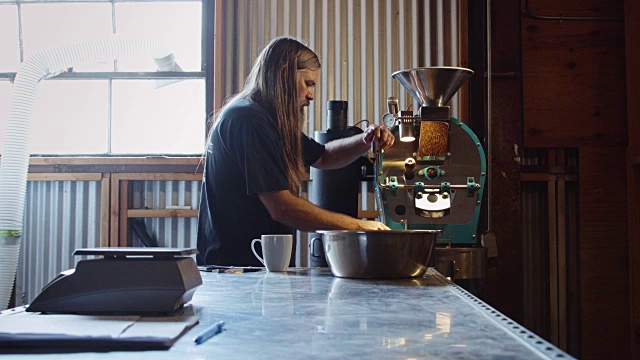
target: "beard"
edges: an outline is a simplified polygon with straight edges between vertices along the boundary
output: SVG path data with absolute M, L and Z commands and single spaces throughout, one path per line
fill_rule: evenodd
M 299 118 L 299 122 L 301 129 L 305 129 L 307 125 L 308 120 L 308 116 L 305 116 L 305 108 L 306 107 L 302 106 L 300 108 Z
M 310 101 L 307 100 L 303 102 L 300 106 L 300 115 L 303 116 L 304 114 L 304 108 L 310 105 Z

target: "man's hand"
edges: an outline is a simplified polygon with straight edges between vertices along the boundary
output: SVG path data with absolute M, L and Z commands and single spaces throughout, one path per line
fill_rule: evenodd
M 320 229 L 331 230 L 389 230 L 389 228 L 380 222 L 361 220 L 346 215 L 325 210 L 299 197 L 292 194 L 287 190 L 270 192 L 257 194 L 274 221 L 277 221 L 290 227 L 309 232 Z
M 383 150 L 388 148 L 392 146 L 395 140 L 394 136 L 385 126 L 376 124 L 372 124 L 367 127 L 364 133 L 363 141 L 368 145 L 375 141 L 378 145 L 379 149 Z
M 389 230 L 391 229 L 384 224 L 376 221 L 360 220 L 359 219 L 358 226 L 359 228 L 356 230 L 365 230 L 363 231 L 372 230 Z

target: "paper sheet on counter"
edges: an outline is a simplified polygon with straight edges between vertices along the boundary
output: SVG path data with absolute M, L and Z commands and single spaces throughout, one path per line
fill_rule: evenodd
M 0 333 L 23 334 L 55 334 L 73 336 L 99 336 L 118 337 L 141 318 L 138 316 L 101 316 L 79 315 L 51 314 L 42 315 L 37 313 L 31 313 L 24 312 L 13 315 L 0 317 Z
M 93 343 L 102 349 L 117 350 L 125 343 L 128 350 L 135 346 L 136 341 L 140 340 L 141 349 L 152 347 L 156 344 L 158 348 L 168 348 L 185 332 L 197 324 L 198 318 L 190 305 L 171 316 L 156 317 L 144 316 L 105 316 L 83 315 L 47 314 L 20 312 L 15 314 L 0 316 L 0 349 L 6 350 L 15 347 L 24 348 L 28 345 L 36 346 L 42 348 L 51 347 L 60 348 L 59 340 L 63 339 L 77 342 L 84 341 L 88 344 Z

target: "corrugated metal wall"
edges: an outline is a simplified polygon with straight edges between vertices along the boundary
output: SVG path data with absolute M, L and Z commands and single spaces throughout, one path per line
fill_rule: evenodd
M 364 119 L 378 123 L 386 110 L 386 100 L 390 95 L 399 97 L 401 109 L 410 105 L 417 106 L 410 97 L 390 75 L 397 70 L 426 66 L 460 66 L 467 63 L 460 51 L 459 32 L 466 15 L 458 1 L 440 0 L 239 0 L 218 2 L 216 20 L 223 23 L 217 26 L 223 34 L 216 34 L 216 49 L 219 53 L 216 77 L 216 108 L 220 107 L 223 100 L 240 89 L 259 52 L 274 37 L 288 35 L 301 39 L 317 52 L 323 65 L 317 87 L 315 104 L 310 105 L 306 134 L 312 134 L 316 130 L 326 129 L 326 101 L 331 100 L 347 100 L 349 104 L 349 125 Z M 458 114 L 458 95 L 451 102 L 453 117 Z
M 169 206 L 189 206 L 193 209 L 198 209 L 201 181 L 132 181 L 132 208 L 139 209 L 165 209 Z M 196 247 L 197 225 L 197 218 L 145 218 L 144 222 L 148 233 L 158 241 L 158 245 L 162 247 Z M 132 234 L 133 246 L 144 246 L 137 235 Z
M 74 268 L 77 261 L 87 257 L 75 257 L 71 255 L 76 248 L 100 247 L 101 201 L 101 181 L 28 181 L 27 188 L 24 225 L 16 283 L 16 305 L 29 304 L 45 285 L 62 271 Z
M 325 129 L 326 100 L 347 100 L 349 104 L 349 124 L 353 125 L 363 119 L 378 122 L 385 110 L 387 96 L 398 96 L 401 108 L 416 104 L 391 76 L 394 71 L 421 66 L 462 66 L 466 64 L 458 39 L 462 21 L 466 20 L 465 1 L 430 0 L 237 0 L 216 2 L 218 27 L 224 34 L 216 34 L 217 59 L 215 85 L 216 108 L 220 107 L 224 98 L 238 91 L 260 50 L 274 37 L 284 35 L 294 36 L 304 41 L 320 55 L 323 65 L 320 82 L 316 89 L 316 100 L 308 115 L 307 133 Z M 61 271 L 73 268 L 78 259 L 69 255 L 76 248 L 100 246 L 100 183 L 96 181 L 29 181 L 25 219 L 25 230 L 18 273 L 16 305 L 30 302 L 45 284 Z M 133 208 L 164 208 L 168 205 L 188 205 L 195 209 L 198 205 L 200 183 L 188 181 L 140 181 L 133 184 Z M 158 240 L 161 246 L 195 246 L 197 219 L 193 218 L 145 218 L 146 230 Z M 453 117 L 458 115 L 458 95 L 451 102 Z M 307 265 L 305 251 L 298 253 L 298 265 Z M 139 240 L 134 236 L 134 245 L 140 245 Z

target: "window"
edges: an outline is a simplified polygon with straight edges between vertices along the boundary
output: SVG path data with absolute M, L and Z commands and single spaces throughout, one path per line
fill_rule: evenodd
M 119 0 L 0 0 L 0 129 L 6 126 L 12 95 L 12 82 L 19 68 L 20 63 L 39 50 L 71 43 L 104 39 L 112 34 L 157 39 L 174 53 L 178 63 L 185 72 L 158 72 L 152 58 L 123 57 L 113 61 L 107 60 L 95 63 L 73 65 L 67 72 L 40 82 L 31 120 L 30 141 L 30 153 L 48 155 L 105 155 L 154 154 L 180 155 L 201 154 L 204 146 L 207 108 L 205 91 L 207 80 L 202 45 L 207 43 L 203 39 L 203 8 L 208 0 L 141 1 Z M 170 85 L 157 87 L 158 81 L 172 80 Z M 0 136 L 0 147 L 4 140 Z

